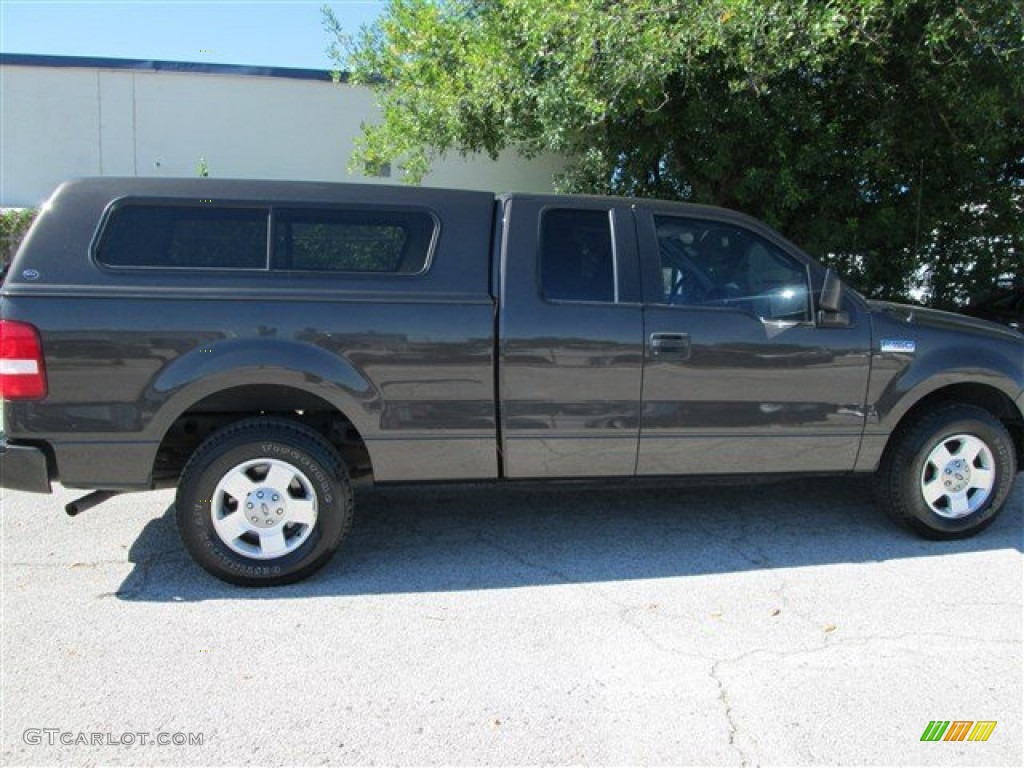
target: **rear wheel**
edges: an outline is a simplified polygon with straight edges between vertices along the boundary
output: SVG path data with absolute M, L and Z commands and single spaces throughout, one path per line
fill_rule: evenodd
M 184 469 L 176 498 L 177 525 L 186 548 L 201 567 L 222 580 L 246 586 L 269 586 L 299 581 L 323 566 L 335 552 L 351 524 L 353 508 L 352 491 L 345 467 L 336 450 L 314 430 L 284 419 L 258 418 L 239 422 L 211 435 L 195 452 Z
M 950 404 L 922 416 L 894 436 L 879 470 L 876 488 L 880 503 L 897 520 L 907 524 L 923 536 L 938 539 L 961 538 L 975 534 L 993 522 L 1008 497 L 1016 471 L 1014 446 L 1006 428 L 988 412 L 975 406 Z

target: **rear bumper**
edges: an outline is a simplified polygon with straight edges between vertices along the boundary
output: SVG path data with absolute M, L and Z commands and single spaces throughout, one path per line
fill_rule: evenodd
M 38 493 L 51 493 L 51 487 L 47 461 L 45 453 L 37 447 L 16 445 L 0 442 L 0 487 L 16 490 Z

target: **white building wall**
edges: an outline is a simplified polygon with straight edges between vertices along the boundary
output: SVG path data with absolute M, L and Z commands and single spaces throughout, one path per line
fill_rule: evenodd
M 370 88 L 306 80 L 246 75 L 0 65 L 0 207 L 36 206 L 65 178 L 96 175 L 195 176 L 202 156 L 215 177 L 398 183 L 395 179 L 369 178 L 347 172 L 354 141 L 364 123 L 376 120 L 378 113 Z M 481 157 L 464 159 L 457 156 L 438 161 L 424 185 L 496 191 L 549 192 L 560 163 L 554 155 L 529 161 L 506 152 L 496 163 Z
M 83 70 L 50 70 L 42 69 L 14 72 L 4 67 L 0 74 L 0 207 L 35 206 L 42 200 L 63 176 L 99 174 L 99 109 L 96 73 Z
M 136 174 L 135 156 L 134 115 L 134 74 L 98 70 L 98 92 L 100 123 L 99 128 L 100 155 L 99 175 L 119 175 L 132 176 Z

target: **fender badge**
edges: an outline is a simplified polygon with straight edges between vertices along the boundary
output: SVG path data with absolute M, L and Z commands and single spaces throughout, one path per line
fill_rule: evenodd
M 913 354 L 916 350 L 916 342 L 912 340 L 896 339 L 882 339 L 880 343 L 881 352 L 898 353 L 906 353 Z
M 40 275 L 39 271 L 32 269 L 26 269 L 22 271 L 22 276 L 24 279 L 33 281 L 38 279 Z

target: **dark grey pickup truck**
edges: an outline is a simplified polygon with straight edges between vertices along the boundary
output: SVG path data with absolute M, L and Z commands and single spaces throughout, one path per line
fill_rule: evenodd
M 66 182 L 49 200 L 13 262 L 0 296 L 2 431 L 0 472 L 4 488 L 49 493 L 52 482 L 95 491 L 69 507 L 72 514 L 117 493 L 177 485 L 177 519 L 184 543 L 200 565 L 221 579 L 253 586 L 300 580 L 324 564 L 337 549 L 353 517 L 352 482 L 624 479 L 638 477 L 875 473 L 882 505 L 922 534 L 936 539 L 970 535 L 992 522 L 1010 493 L 1024 445 L 1024 336 L 991 323 L 918 308 L 866 301 L 789 242 L 755 220 L 726 210 L 657 201 L 523 195 L 336 184 L 107 178 Z

